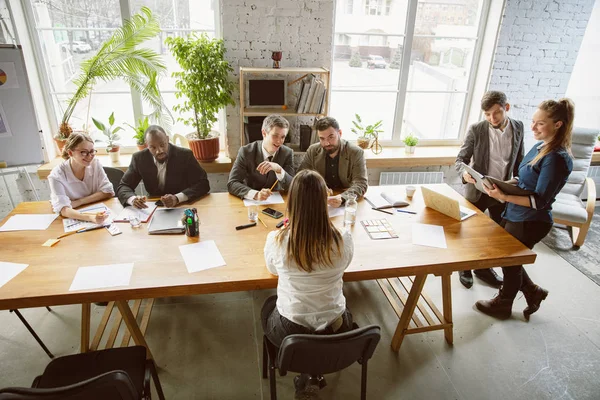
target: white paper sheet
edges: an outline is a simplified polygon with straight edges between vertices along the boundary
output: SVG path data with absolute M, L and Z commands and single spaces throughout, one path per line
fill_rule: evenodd
M 443 226 L 432 225 L 426 224 L 414 223 L 412 226 L 412 244 L 417 245 L 440 248 L 447 248 L 445 236 Z
M 179 249 L 186 265 L 188 272 L 191 273 L 227 265 L 214 241 L 210 240 L 187 245 L 179 246 Z
M 117 264 L 81 267 L 78 270 L 68 291 L 89 290 L 123 286 L 128 286 L 132 275 L 133 263 L 125 263 L 121 264 Z
M 329 218 L 333 218 L 339 216 L 343 216 L 345 212 L 345 208 L 343 207 L 332 207 L 328 205 L 328 212 Z
M 28 267 L 28 264 L 21 264 L 6 262 L 0 262 L 0 288 L 5 284 L 15 277 L 20 273 L 26 268 Z
M 78 230 L 82 228 L 86 228 L 86 229 L 98 227 L 99 225 L 91 222 L 74 219 L 64 219 L 63 222 L 64 231 L 69 232 Z M 77 211 L 84 212 L 100 212 L 104 211 L 108 213 L 109 217 L 103 222 L 102 226 L 108 226 L 112 223 L 113 219 L 110 214 L 110 210 L 104 203 L 100 203 L 95 205 L 80 209 Z
M 158 206 L 154 204 L 148 204 L 148 208 L 144 209 L 138 209 L 132 206 L 127 206 L 120 212 L 118 216 L 113 219 L 117 222 L 125 221 L 129 221 L 131 217 L 136 216 L 142 222 L 148 222 L 151 215 Z
M 274 192 L 266 200 L 261 201 L 244 199 L 244 204 L 245 206 L 254 205 L 262 205 L 279 204 L 283 204 L 284 202 L 283 198 L 279 192 Z
M 58 214 L 18 214 L 13 216 L 0 228 L 0 232 L 11 231 L 41 230 L 46 230 L 50 225 L 58 216 Z

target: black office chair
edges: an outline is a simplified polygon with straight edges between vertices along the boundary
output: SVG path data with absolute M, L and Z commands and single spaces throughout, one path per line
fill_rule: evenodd
M 104 170 L 107 176 L 111 183 L 112 183 L 115 194 L 116 196 L 116 192 L 124 173 L 122 170 L 116 168 L 110 167 L 103 167 Z
M 53 360 L 54 356 L 49 350 L 41 339 L 33 329 L 18 309 L 11 309 L 8 311 L 15 313 L 17 316 L 25 326 L 38 343 L 43 349 L 50 358 Z M 53 311 L 48 307 L 46 307 L 49 312 Z
M 287 336 L 279 349 L 269 341 L 267 337 L 263 335 L 263 379 L 267 379 L 267 367 L 269 372 L 271 400 L 277 400 L 275 368 L 279 370 L 280 376 L 285 376 L 288 371 L 299 373 L 307 373 L 313 375 L 323 375 L 339 371 L 346 368 L 356 362 L 362 365 L 361 392 L 361 399 L 366 400 L 367 374 L 367 363 L 372 356 L 380 339 L 380 327 L 375 325 L 359 328 L 355 325 L 356 329 L 341 334 L 329 335 L 298 334 Z
M 159 398 L 165 400 L 154 362 L 146 359 L 146 348 L 142 346 L 132 346 L 134 347 L 115 348 L 72 355 L 57 358 L 50 362 L 42 375 L 38 376 L 34 381 L 31 388 L 8 388 L 0 390 L 0 400 L 9 399 L 84 399 L 89 400 L 136 399 L 150 399 L 150 377 L 152 376 Z

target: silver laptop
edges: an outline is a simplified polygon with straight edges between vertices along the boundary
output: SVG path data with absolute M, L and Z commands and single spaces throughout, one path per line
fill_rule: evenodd
M 451 198 L 426 187 L 421 187 L 424 202 L 426 206 L 457 220 L 462 221 L 476 214 L 476 211 L 460 206 L 458 200 Z

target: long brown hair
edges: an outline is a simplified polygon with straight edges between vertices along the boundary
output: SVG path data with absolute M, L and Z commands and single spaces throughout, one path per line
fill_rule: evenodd
M 62 153 L 62 157 L 67 161 L 70 157 L 68 151 L 75 149 L 78 145 L 84 141 L 87 141 L 93 144 L 94 142 L 91 137 L 87 134 L 79 132 L 73 132 L 68 138 L 63 149 Z
M 287 209 L 289 223 L 277 236 L 277 240 L 280 244 L 284 237 L 288 236 L 287 252 L 289 258 L 295 262 L 299 268 L 307 272 L 313 271 L 313 266 L 319 264 L 333 267 L 332 254 L 341 255 L 341 234 L 328 218 L 327 187 L 323 177 L 313 170 L 302 170 L 293 179 L 289 191 Z
M 570 153 L 572 137 L 572 132 L 574 117 L 574 104 L 570 98 L 562 98 L 557 101 L 551 100 L 544 100 L 538 107 L 538 109 L 544 111 L 551 120 L 555 123 L 561 120 L 562 124 L 558 129 L 553 138 L 547 144 L 543 146 L 541 150 L 529 164 L 534 165 L 546 155 L 560 148 L 564 148 Z

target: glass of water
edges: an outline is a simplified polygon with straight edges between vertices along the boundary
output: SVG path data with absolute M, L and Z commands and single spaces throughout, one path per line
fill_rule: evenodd
M 256 222 L 258 218 L 258 206 L 256 205 L 251 205 L 247 207 L 248 211 L 248 217 L 249 221 L 254 222 Z
M 138 228 L 141 226 L 141 222 L 139 218 L 135 216 L 131 217 L 130 217 L 129 221 L 132 228 Z

